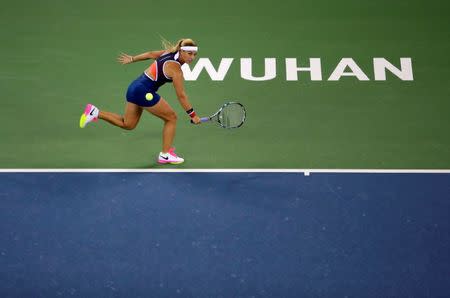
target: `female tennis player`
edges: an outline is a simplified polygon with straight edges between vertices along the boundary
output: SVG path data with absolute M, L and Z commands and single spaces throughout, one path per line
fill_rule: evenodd
M 193 123 L 199 124 L 200 120 L 189 101 L 184 89 L 184 81 L 181 66 L 185 63 L 189 64 L 195 59 L 198 49 L 197 44 L 191 39 L 181 39 L 174 46 L 163 39 L 164 50 L 147 52 L 134 56 L 123 53 L 118 57 L 117 61 L 123 65 L 150 59 L 156 60 L 138 78 L 129 85 L 126 95 L 127 102 L 125 108 L 124 116 L 102 110 L 100 110 L 92 104 L 87 104 L 84 111 L 80 119 L 80 127 L 83 128 L 89 123 L 101 119 L 121 128 L 128 130 L 134 129 L 139 121 L 142 113 L 144 109 L 163 120 L 164 122 L 162 141 L 162 151 L 159 153 L 158 162 L 162 164 L 179 164 L 184 162 L 184 159 L 176 155 L 172 146 L 176 130 L 177 116 L 175 112 L 165 99 L 162 98 L 157 92 L 160 87 L 166 83 L 172 82 L 176 92 L 179 102 L 191 119 Z

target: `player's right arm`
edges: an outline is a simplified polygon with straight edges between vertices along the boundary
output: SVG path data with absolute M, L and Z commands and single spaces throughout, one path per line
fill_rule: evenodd
M 166 66 L 165 71 L 166 74 L 171 77 L 176 94 L 181 105 L 186 112 L 194 110 L 186 94 L 184 87 L 184 81 L 183 74 L 181 68 L 179 64 L 173 62 L 169 62 Z M 201 123 L 200 119 L 195 113 L 191 120 L 196 124 Z
M 140 61 L 151 59 L 156 59 L 160 57 L 165 51 L 166 50 L 163 50 L 159 51 L 151 51 L 147 52 L 134 56 L 123 53 L 117 58 L 118 62 L 122 64 L 127 64 L 135 62 Z

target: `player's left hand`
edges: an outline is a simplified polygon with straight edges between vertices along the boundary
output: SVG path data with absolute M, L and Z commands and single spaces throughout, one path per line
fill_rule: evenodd
M 125 64 L 129 64 L 133 62 L 132 56 L 129 55 L 125 53 L 122 53 L 117 59 L 118 62 L 124 65 Z

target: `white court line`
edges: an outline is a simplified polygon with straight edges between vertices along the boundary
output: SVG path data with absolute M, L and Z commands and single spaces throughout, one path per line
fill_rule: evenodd
M 414 173 L 427 174 L 432 174 L 436 173 L 441 174 L 450 174 L 450 169 L 122 169 L 74 169 L 45 169 L 0 169 L 0 173 L 303 173 L 307 176 L 313 173 L 368 173 L 399 174 L 403 173 L 408 174 Z

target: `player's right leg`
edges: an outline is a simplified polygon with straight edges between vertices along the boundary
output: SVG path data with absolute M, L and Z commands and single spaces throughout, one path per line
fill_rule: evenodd
M 108 122 L 114 125 L 127 130 L 131 130 L 135 128 L 139 121 L 142 114 L 143 108 L 131 102 L 126 102 L 125 112 L 123 116 L 113 113 L 105 111 L 99 111 L 99 118 Z
M 84 128 L 87 124 L 93 121 L 97 121 L 99 112 L 98 108 L 91 104 L 87 104 L 80 118 L 80 123 L 79 121 L 80 128 Z
M 87 105 L 84 112 L 81 116 L 80 121 L 80 127 L 83 128 L 90 122 L 97 121 L 98 118 L 106 121 L 114 125 L 127 130 L 131 130 L 135 128 L 139 121 L 142 114 L 143 108 L 133 103 L 127 102 L 125 108 L 125 112 L 123 116 L 121 115 L 105 111 L 100 111 L 98 108 L 91 104 Z

